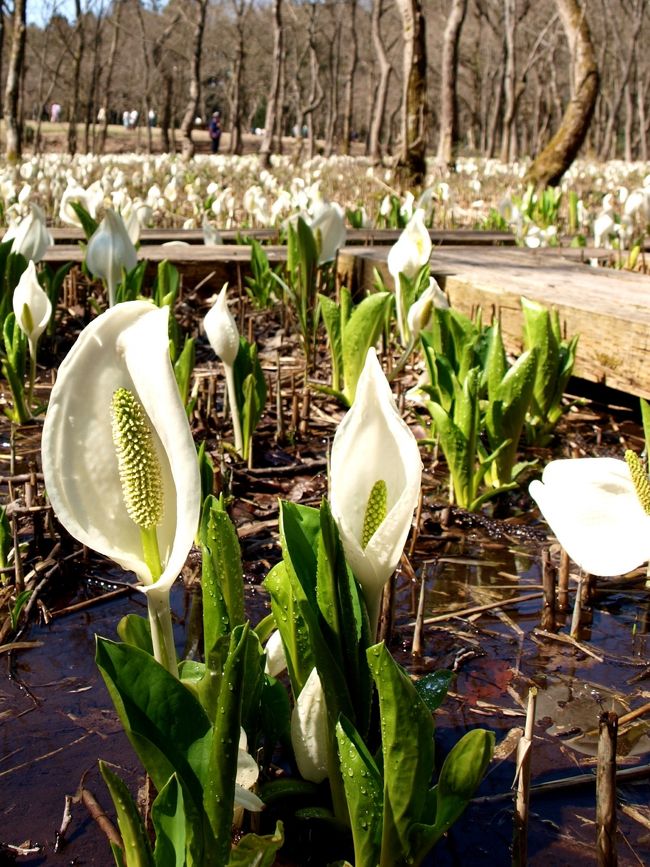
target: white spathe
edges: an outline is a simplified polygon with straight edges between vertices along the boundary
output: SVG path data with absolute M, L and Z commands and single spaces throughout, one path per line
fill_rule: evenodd
M 243 810 L 260 811 L 264 808 L 264 804 L 261 800 L 252 790 L 256 784 L 259 776 L 259 767 L 256 761 L 247 751 L 247 737 L 245 731 L 242 727 L 240 733 L 234 800 L 234 810 L 233 823 L 235 827 L 241 827 L 243 820 Z
M 218 295 L 214 304 L 204 318 L 203 325 L 206 335 L 215 353 L 225 365 L 232 367 L 235 361 L 239 348 L 239 332 L 235 320 L 228 307 L 227 300 L 227 284 L 225 284 Z
M 396 282 L 396 289 L 399 284 L 399 274 L 402 273 L 410 279 L 414 278 L 418 272 L 429 260 L 432 248 L 432 244 L 429 232 L 424 223 L 425 213 L 422 208 L 416 208 L 412 216 L 396 242 L 391 248 L 388 254 L 387 261 L 388 269 Z
M 291 715 L 291 738 L 297 765 L 301 775 L 305 779 L 318 784 L 327 777 L 327 760 L 328 756 L 327 739 L 328 733 L 327 710 L 323 688 L 316 668 L 313 668 L 296 701 Z
M 345 244 L 346 236 L 346 229 L 342 210 L 337 204 L 333 203 L 320 202 L 314 212 L 310 225 L 312 231 L 320 240 L 318 265 L 333 261 L 336 257 L 339 249 Z
M 53 243 L 52 237 L 46 226 L 45 214 L 37 204 L 30 204 L 30 213 L 18 223 L 11 226 L 3 236 L 3 242 L 12 240 L 12 252 L 21 254 L 27 259 L 38 263 L 42 258 L 47 250 Z
M 418 444 L 413 434 L 400 415 L 374 349 L 370 348 L 358 383 L 354 403 L 336 431 L 332 447 L 330 474 L 330 498 L 332 513 L 338 527 L 347 561 L 362 587 L 369 613 L 371 629 L 376 627 L 382 589 L 399 562 L 419 497 L 422 467 Z M 369 496 L 374 484 L 383 479 L 387 488 L 387 514 L 364 549 L 362 545 L 363 524 Z
M 265 654 L 266 658 L 265 665 L 265 673 L 275 678 L 284 671 L 287 667 L 286 657 L 280 631 L 276 628 L 271 634 L 265 646 Z
M 47 326 L 52 312 L 52 305 L 46 293 L 42 288 L 38 280 L 34 262 L 30 261 L 26 269 L 21 276 L 13 294 L 12 303 L 17 323 L 27 338 L 31 355 L 34 359 L 36 352 L 36 345 L 41 335 Z
M 138 260 L 137 252 L 121 216 L 112 209 L 107 209 L 104 217 L 99 226 L 88 242 L 86 254 L 86 266 L 94 276 L 100 278 L 105 281 L 109 296 L 109 306 L 113 306 L 115 302 L 117 285 L 121 282 L 123 270 L 129 272 L 136 267 Z
M 407 321 L 409 328 L 412 342 L 416 342 L 419 337 L 421 331 L 426 329 L 430 323 L 432 312 L 434 307 L 441 308 L 449 308 L 449 303 L 447 297 L 438 284 L 434 277 L 429 277 L 429 285 L 415 302 L 410 306 L 407 316 Z
M 650 516 L 646 514 L 638 498 L 627 463 L 623 460 L 605 457 L 601 458 L 567 459 L 552 461 L 544 469 L 541 481 L 535 479 L 528 488 L 554 534 L 572 559 L 584 570 L 597 576 L 613 576 L 627 573 L 650 559 Z
M 180 572 L 192 545 L 199 519 L 201 497 L 199 471 L 195 448 L 184 407 L 179 394 L 169 356 L 168 325 L 169 308 L 159 308 L 147 301 L 133 301 L 117 305 L 95 319 L 86 327 L 63 362 L 51 395 L 43 430 L 42 459 L 46 489 L 56 515 L 68 532 L 83 544 L 103 554 L 137 575 L 143 591 L 169 589 Z M 131 390 L 142 406 L 148 418 L 161 469 L 163 493 L 163 516 L 157 532 L 163 572 L 155 584 L 143 558 L 140 531 L 126 512 L 111 429 L 111 402 L 115 390 L 121 387 Z

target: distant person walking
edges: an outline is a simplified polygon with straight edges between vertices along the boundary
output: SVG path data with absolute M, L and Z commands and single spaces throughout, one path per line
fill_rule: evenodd
M 209 131 L 211 142 L 211 152 L 214 154 L 218 153 L 222 129 L 220 119 L 220 112 L 214 112 L 209 123 Z
M 52 123 L 56 123 L 60 122 L 62 109 L 61 105 L 55 102 L 51 104 L 50 113 L 50 120 Z

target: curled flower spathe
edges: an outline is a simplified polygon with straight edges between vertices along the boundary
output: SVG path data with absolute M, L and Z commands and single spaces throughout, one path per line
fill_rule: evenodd
M 303 778 L 318 784 L 327 777 L 328 736 L 327 708 L 321 681 L 316 668 L 313 668 L 297 699 L 291 715 L 291 739 L 298 768 Z
M 46 226 L 45 216 L 41 208 L 35 204 L 30 204 L 30 213 L 18 223 L 10 227 L 3 237 L 3 241 L 12 240 L 12 252 L 21 254 L 27 259 L 37 263 L 42 259 L 49 246 L 53 243 L 52 237 Z
M 321 202 L 317 208 L 310 223 L 310 227 L 315 236 L 319 239 L 319 265 L 333 261 L 336 257 L 339 249 L 345 244 L 346 236 L 346 229 L 343 216 L 340 207 L 335 204 Z
M 109 303 L 111 307 L 115 304 L 117 286 L 121 282 L 123 271 L 128 272 L 136 267 L 138 259 L 135 247 L 129 236 L 127 229 L 121 216 L 111 209 L 107 209 L 104 218 L 95 232 L 89 240 L 86 255 L 86 264 L 91 273 L 104 281 L 108 289 Z
M 239 350 L 239 332 L 235 320 L 228 307 L 227 300 L 227 284 L 225 284 L 217 296 L 216 301 L 204 318 L 203 325 L 206 335 L 215 353 L 225 365 L 232 366 L 234 363 Z
M 133 300 L 110 309 L 86 327 L 61 366 L 51 397 L 42 436 L 42 460 L 46 489 L 56 515 L 68 532 L 82 543 L 117 562 L 122 568 L 135 572 L 143 591 L 168 591 L 181 570 L 192 545 L 200 514 L 200 481 L 195 448 L 170 362 L 168 344 L 168 307 L 158 308 L 149 302 Z M 159 465 L 162 513 L 155 530 L 160 556 L 161 574 L 155 579 L 144 556 L 140 530 L 127 510 L 112 428 L 111 407 L 115 393 L 122 388 L 131 393 L 144 412 Z
M 332 513 L 338 527 L 347 560 L 363 589 L 372 628 L 376 627 L 382 589 L 399 562 L 419 496 L 422 467 L 417 441 L 400 415 L 374 349 L 370 348 L 359 380 L 353 406 L 337 429 L 332 446 L 330 476 L 330 498 Z M 375 520 L 369 523 L 368 517 L 375 494 L 383 501 L 375 515 Z
M 572 559 L 584 570 L 597 576 L 611 576 L 625 574 L 650 559 L 650 515 L 645 510 L 638 495 L 627 463 L 621 459 L 605 458 L 568 459 L 552 461 L 544 469 L 541 481 L 536 480 L 531 483 L 529 490 L 557 539 Z
M 429 232 L 424 223 L 425 211 L 421 208 L 417 208 L 399 237 L 397 242 L 392 246 L 388 254 L 387 263 L 389 271 L 398 285 L 400 273 L 411 279 L 415 277 L 420 269 L 428 262 L 431 254 L 432 244 Z
M 414 343 L 419 337 L 420 333 L 428 327 L 434 307 L 441 308 L 449 308 L 449 303 L 447 297 L 438 284 L 434 277 L 430 277 L 428 286 L 417 300 L 410 306 L 407 316 L 407 322 L 409 327 L 411 339 Z
M 14 291 L 12 300 L 13 308 L 17 323 L 27 338 L 32 358 L 36 356 L 36 346 L 39 339 L 49 322 L 52 312 L 52 305 L 46 293 L 42 288 L 38 280 L 34 262 L 30 261 L 26 269 L 23 273 Z

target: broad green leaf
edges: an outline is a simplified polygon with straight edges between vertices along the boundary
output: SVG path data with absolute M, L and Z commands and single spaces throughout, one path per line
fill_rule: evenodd
M 383 800 L 383 781 L 376 764 L 355 728 L 345 717 L 341 717 L 336 728 L 336 732 L 341 771 L 350 818 L 354 847 L 356 867 L 375 867 L 380 861 L 382 834 Z
M 537 368 L 531 409 L 532 413 L 544 419 L 552 401 L 557 376 L 559 356 L 559 345 L 553 330 L 549 311 L 538 303 L 522 297 L 521 301 L 524 318 L 524 344 L 527 349 L 535 347 L 538 351 Z
M 154 859 L 156 867 L 184 867 L 188 862 L 186 851 L 187 847 L 186 820 L 182 788 L 179 783 L 177 776 L 173 774 L 156 798 L 152 806 L 151 816 L 156 836 Z
M 156 281 L 154 286 L 153 299 L 155 304 L 160 307 L 165 306 L 173 308 L 178 295 L 180 284 L 180 274 L 177 268 L 165 259 L 158 264 Z
M 141 761 L 160 792 L 170 777 L 175 771 L 197 806 L 202 802 L 203 785 L 206 780 L 212 731 L 210 722 L 203 709 L 192 693 L 147 653 L 136 647 L 99 638 L 97 642 L 96 661 L 126 733 Z
M 316 598 L 316 575 L 318 540 L 318 535 L 320 528 L 320 510 L 285 501 L 280 501 L 280 537 L 284 561 L 291 567 L 308 596 L 315 602 Z
M 382 643 L 367 650 L 369 666 L 378 690 L 382 744 L 384 787 L 384 814 L 381 853 L 381 865 L 406 865 L 411 863 L 410 828 L 427 817 L 422 814 L 434 766 L 434 725 L 430 711 L 419 696 L 411 680 Z
M 264 585 L 271 597 L 271 608 L 284 645 L 288 671 L 294 696 L 299 694 L 315 664 L 307 627 L 298 607 L 286 564 L 281 562 L 273 567 L 264 581 Z
M 226 511 L 223 502 L 211 496 L 205 503 L 201 531 L 201 540 L 204 552 L 203 599 L 204 607 L 203 612 L 206 654 L 211 643 L 216 637 L 229 633 L 233 627 L 245 623 L 243 570 L 241 560 L 241 551 L 235 528 Z M 219 598 L 219 590 L 225 606 L 225 613 Z M 228 622 L 224 622 L 224 613 Z
M 69 201 L 68 203 L 77 216 L 81 224 L 86 240 L 89 240 L 99 227 L 99 222 L 93 218 L 89 212 L 77 201 Z
M 174 363 L 174 373 L 183 405 L 186 406 L 190 395 L 190 386 L 195 363 L 195 339 L 186 336 L 182 351 Z
M 108 788 L 116 810 L 118 826 L 124 845 L 124 862 L 127 867 L 154 867 L 153 857 L 142 819 L 127 787 L 121 779 L 101 760 L 99 764 L 102 776 Z
M 276 860 L 276 854 L 284 843 L 283 822 L 277 821 L 275 831 L 272 835 L 258 836 L 254 834 L 247 834 L 241 839 L 236 848 L 232 850 L 228 863 L 229 867 L 272 867 Z
M 645 447 L 646 454 L 650 454 L 650 403 L 644 399 L 640 397 L 640 405 L 643 428 L 644 431 Z
M 287 690 L 281 682 L 265 674 L 263 683 L 260 702 L 261 706 L 261 722 L 266 742 L 274 745 L 279 743 L 290 752 L 292 748 L 290 732 L 291 706 Z
M 391 294 L 386 293 L 375 293 L 366 297 L 353 309 L 348 321 L 343 328 L 342 339 L 342 352 L 344 376 L 344 392 L 351 404 L 354 400 L 358 380 L 365 363 L 368 349 L 376 344 L 382 329 L 386 306 Z

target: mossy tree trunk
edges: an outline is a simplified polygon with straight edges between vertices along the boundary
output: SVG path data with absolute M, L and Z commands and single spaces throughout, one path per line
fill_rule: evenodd
M 599 74 L 589 28 L 584 13 L 577 0 L 555 0 L 558 12 L 568 39 L 572 62 L 573 94 L 566 108 L 559 128 L 548 144 L 533 162 L 526 176 L 527 181 L 539 188 L 557 185 L 577 155 L 586 137 L 593 114 L 599 89 Z
M 401 150 L 397 163 L 398 173 L 404 186 L 422 186 L 426 172 L 426 52 L 425 25 L 421 0 L 396 0 L 402 19 L 402 27 L 404 46 L 402 121 L 402 133 Z

